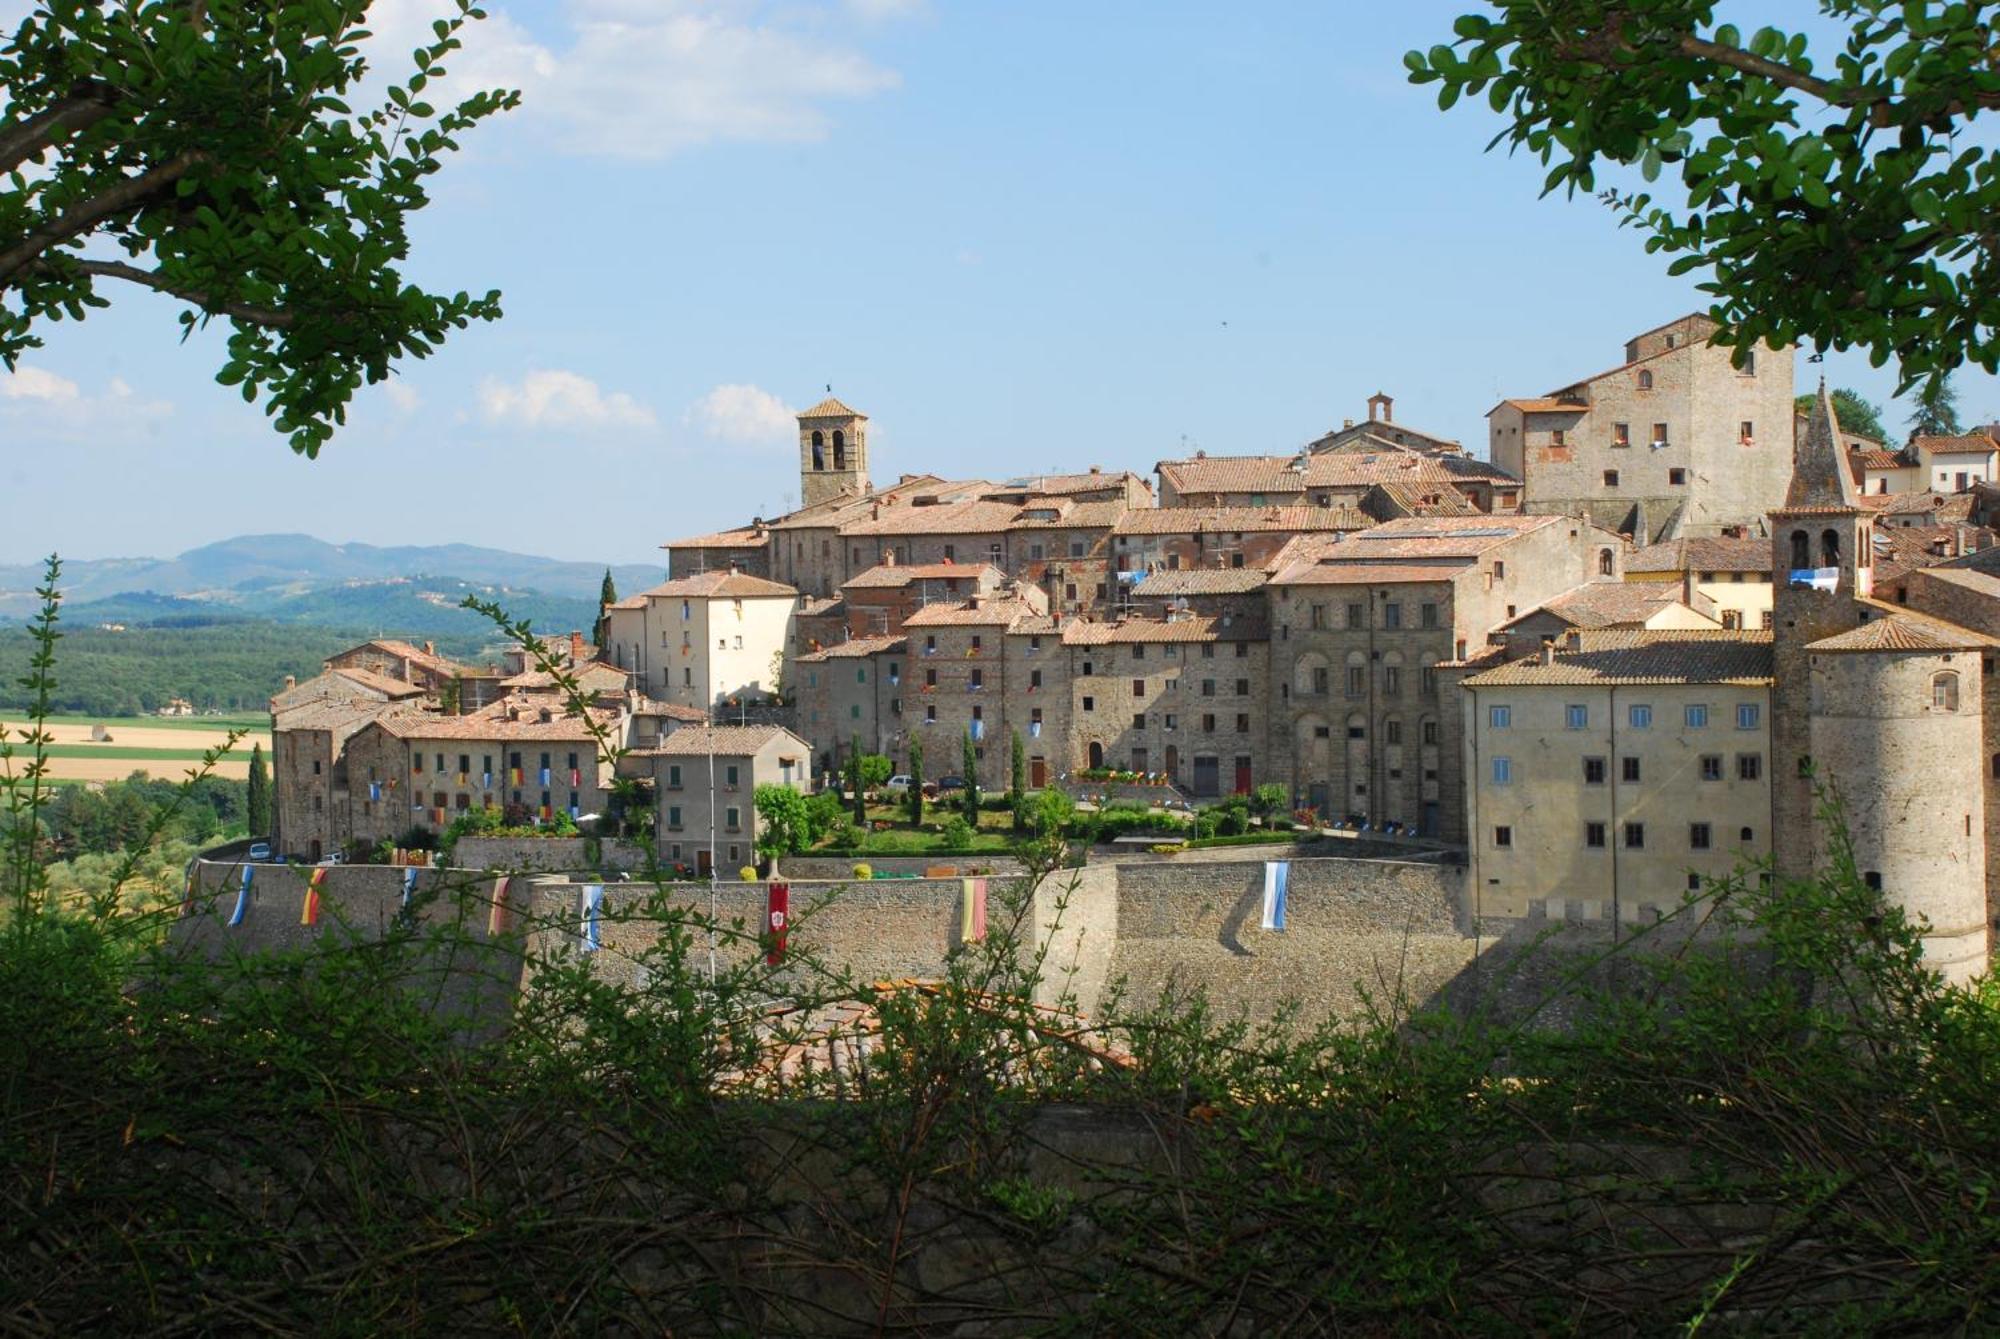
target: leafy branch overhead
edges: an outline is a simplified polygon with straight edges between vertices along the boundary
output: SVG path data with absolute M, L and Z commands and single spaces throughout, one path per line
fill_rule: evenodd
M 1685 201 L 1661 201 L 1650 191 L 1605 190 L 1602 198 L 1647 236 L 1647 250 L 1672 256 L 1671 274 L 1704 269 L 1725 342 L 1741 347 L 1758 340 L 1867 350 L 1877 366 L 1895 360 L 1907 386 L 1970 362 L 1994 372 L 2000 359 L 2000 153 L 1971 141 L 1968 130 L 1978 113 L 2000 110 L 2000 36 L 1980 5 L 1891 4 L 1883 0 L 1820 0 L 1819 10 L 1848 31 L 1832 61 L 1816 66 L 1804 36 L 1765 27 L 1748 36 L 1714 20 L 1715 0 L 1494 0 L 1490 9 L 1455 21 L 1457 41 L 1405 56 L 1413 83 L 1438 83 L 1441 108 L 1478 93 L 1509 123 L 1492 141 L 1528 150 L 1549 167 L 1544 189 L 1596 190 L 1599 161 L 1636 168 L 1648 183 L 1667 168 L 1679 172 Z
M 453 330 L 500 316 L 499 293 L 438 295 L 406 281 L 399 268 L 409 257 L 408 217 L 429 203 L 424 183 L 476 122 L 519 103 L 515 91 L 480 91 L 445 109 L 423 100 L 426 87 L 441 78 L 466 24 L 485 16 L 470 0 L 458 0 L 411 55 L 414 71 L 386 88 L 382 105 L 356 114 L 347 102 L 368 69 L 361 50 L 370 0 L 139 0 L 118 5 L 42 0 L 0 46 L 0 356 L 11 369 L 24 351 L 40 346 L 42 322 L 82 319 L 123 282 L 181 300 L 183 338 L 216 317 L 231 323 L 228 354 L 217 380 L 258 401 L 300 454 L 317 455 L 360 386 L 386 380 L 399 359 L 426 356 Z

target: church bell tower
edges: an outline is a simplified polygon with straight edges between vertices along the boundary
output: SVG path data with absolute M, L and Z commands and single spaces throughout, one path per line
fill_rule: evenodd
M 866 465 L 866 416 L 831 396 L 798 414 L 801 470 L 801 506 L 808 507 L 843 497 L 858 498 L 871 491 Z

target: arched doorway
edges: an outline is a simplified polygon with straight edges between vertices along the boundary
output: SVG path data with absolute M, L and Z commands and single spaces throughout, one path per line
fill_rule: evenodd
M 1179 755 L 1177 746 L 1170 744 L 1165 748 L 1164 759 L 1165 773 L 1170 783 L 1178 784 L 1179 776 Z
M 1104 752 L 1102 742 L 1093 740 L 1088 747 L 1088 767 L 1094 770 L 1104 767 Z

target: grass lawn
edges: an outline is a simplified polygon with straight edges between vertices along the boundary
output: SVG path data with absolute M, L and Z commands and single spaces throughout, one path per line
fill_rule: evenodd
M 172 761 L 199 762 L 204 756 L 204 750 L 198 748 L 178 749 L 152 748 L 129 746 L 85 744 L 52 744 L 45 747 L 43 751 L 49 758 L 100 758 L 143 761 Z

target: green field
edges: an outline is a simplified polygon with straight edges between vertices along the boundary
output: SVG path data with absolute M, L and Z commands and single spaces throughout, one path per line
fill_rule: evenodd
M 93 716 L 77 713 L 54 713 L 49 718 L 51 723 L 80 721 L 112 727 L 119 725 L 169 729 L 219 731 L 247 729 L 255 733 L 267 733 L 272 719 L 268 713 L 186 717 L 128 716 Z
M 171 761 L 198 762 L 206 755 L 202 749 L 168 749 L 120 746 L 113 744 L 52 744 L 45 747 L 43 751 L 48 758 L 99 758 L 144 761 Z

